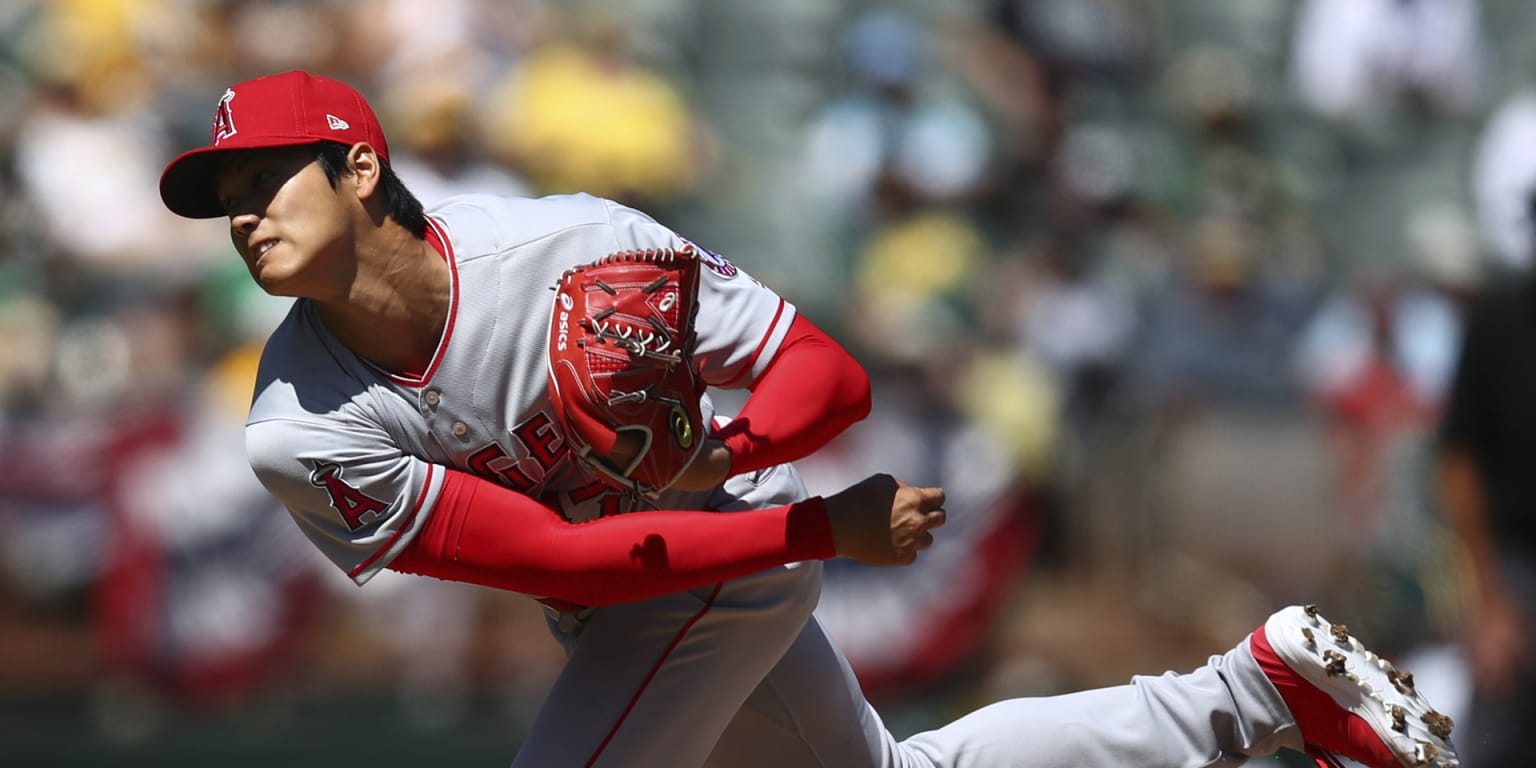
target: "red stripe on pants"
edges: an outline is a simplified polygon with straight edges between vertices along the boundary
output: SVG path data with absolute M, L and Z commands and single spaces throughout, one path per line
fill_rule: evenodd
M 627 718 L 648 686 L 672 652 L 679 645 L 686 634 L 710 609 L 724 584 L 717 583 L 702 607 L 691 619 L 682 626 L 672 641 L 655 663 L 615 723 L 591 757 L 585 764 L 586 768 L 594 766 Z

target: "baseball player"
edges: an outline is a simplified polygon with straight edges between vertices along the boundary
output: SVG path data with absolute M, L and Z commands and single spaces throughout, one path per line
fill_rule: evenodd
M 392 172 L 384 133 L 363 97 L 344 83 L 295 71 L 238 83 L 218 100 L 210 144 L 184 153 L 167 166 L 159 187 L 166 206 L 185 217 L 227 218 L 234 247 L 265 291 L 299 299 L 266 344 L 246 433 L 251 466 L 312 542 L 360 585 L 385 568 L 516 591 L 542 600 L 568 659 L 513 766 L 862 766 L 1047 767 L 1236 765 L 1284 747 L 1311 752 L 1324 766 L 1338 753 L 1372 766 L 1456 766 L 1448 720 L 1430 709 L 1411 681 L 1311 608 L 1288 607 L 1201 669 L 1056 697 L 1002 701 L 904 742 L 892 737 L 814 618 L 822 560 L 841 555 L 876 564 L 911 563 L 944 521 L 943 492 L 876 476 L 827 498 L 809 498 L 789 461 L 813 452 L 870 408 L 868 377 L 846 352 L 769 288 L 641 213 L 583 194 L 535 199 L 464 195 L 425 212 Z M 704 386 L 752 390 L 734 420 L 714 419 Z

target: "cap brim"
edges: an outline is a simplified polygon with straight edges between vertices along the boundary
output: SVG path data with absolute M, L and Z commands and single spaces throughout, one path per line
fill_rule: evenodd
M 172 212 L 185 217 L 197 219 L 222 217 L 225 213 L 214 190 L 214 176 L 217 169 L 219 156 L 229 150 L 209 147 L 189 151 L 175 158 L 165 169 L 160 180 L 160 193 L 163 203 Z
M 316 144 L 322 140 L 309 136 L 301 137 L 269 136 L 255 142 L 197 148 L 183 153 L 167 164 L 160 181 L 160 195 L 165 206 L 174 213 L 192 219 L 221 218 L 228 215 L 219 201 L 215 186 L 215 179 L 221 160 L 228 154 L 244 150 Z

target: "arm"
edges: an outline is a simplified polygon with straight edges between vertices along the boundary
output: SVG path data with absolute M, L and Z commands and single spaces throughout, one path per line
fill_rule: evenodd
M 388 566 L 392 570 L 466 582 L 587 605 L 605 605 L 694 588 L 799 560 L 826 559 L 841 553 L 872 564 L 906 564 L 933 541 L 929 530 L 944 523 L 942 491 L 904 487 L 887 477 L 877 476 L 837 495 L 769 509 L 730 513 L 661 511 L 615 516 L 579 524 L 570 523 L 526 496 L 465 473 L 450 471 L 431 517 L 415 540 Z
M 753 392 L 736 418 L 715 434 L 700 457 L 678 483 L 676 487 L 692 490 L 711 488 L 731 475 L 742 474 L 802 458 L 820 449 L 848 427 L 868 416 L 871 406 L 871 388 L 867 373 L 837 342 L 802 316 L 796 316 L 772 361 L 757 380 L 748 385 Z
M 1498 556 L 1490 535 L 1490 527 L 1478 469 L 1469 451 L 1459 446 L 1450 446 L 1442 449 L 1437 464 L 1437 477 L 1443 512 L 1464 551 L 1464 557 L 1469 571 L 1470 585 L 1476 594 L 1483 595 L 1504 591 L 1497 570 Z
M 1443 449 L 1438 460 L 1437 475 L 1442 507 L 1460 549 L 1459 560 L 1470 598 L 1467 602 L 1467 626 L 1477 628 L 1465 638 L 1477 689 L 1490 693 L 1505 692 L 1520 667 L 1536 668 L 1536 635 L 1524 617 L 1524 611 L 1510 593 L 1500 570 L 1501 559 L 1494 541 L 1480 473 L 1469 451 L 1454 446 Z

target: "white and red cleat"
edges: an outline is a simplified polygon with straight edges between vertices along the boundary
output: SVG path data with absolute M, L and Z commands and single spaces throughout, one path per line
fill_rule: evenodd
M 1415 688 L 1411 675 L 1400 673 L 1391 663 L 1371 652 L 1342 625 L 1331 624 L 1311 606 L 1292 606 L 1276 613 L 1252 635 L 1251 649 L 1259 664 L 1289 706 L 1306 743 L 1308 753 L 1324 768 L 1340 765 L 1335 755 L 1348 757 L 1372 768 L 1457 768 L 1460 764 L 1450 740 L 1452 719 L 1433 710 Z

